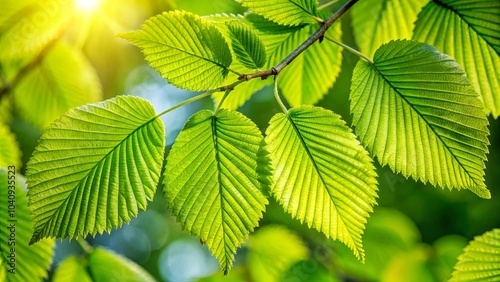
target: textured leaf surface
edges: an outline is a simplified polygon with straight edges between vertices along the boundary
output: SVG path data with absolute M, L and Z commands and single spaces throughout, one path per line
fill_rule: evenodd
M 352 24 L 354 37 L 361 52 L 372 58 L 377 49 L 383 44 L 395 39 L 411 39 L 413 32 L 413 25 L 417 18 L 417 16 L 421 9 L 429 0 L 363 0 L 355 4 L 352 9 Z
M 492 114 L 496 119 L 500 114 L 500 2 L 496 0 L 443 0 L 439 1 L 430 1 L 418 16 L 413 37 L 415 40 L 425 42 L 434 46 L 439 50 L 453 57 L 464 68 L 470 81 L 482 98 L 487 112 Z
M 236 249 L 254 228 L 262 216 L 267 200 L 263 193 L 269 185 L 268 175 L 269 171 L 267 155 L 262 147 L 263 137 L 255 124 L 238 112 L 222 109 L 215 116 L 211 111 L 205 110 L 197 113 L 190 118 L 176 140 L 168 157 L 165 173 L 165 192 L 169 206 L 183 227 L 206 243 L 208 247 L 217 258 L 223 271 L 227 273 L 231 267 Z
M 193 91 L 213 89 L 223 85 L 228 74 L 232 59 L 231 53 L 227 44 L 221 33 L 212 23 L 193 14 L 181 11 L 164 13 L 148 19 L 142 26 L 142 30 L 126 33 L 120 36 L 140 48 L 151 66 L 161 74 L 170 83 L 178 87 Z
M 264 44 L 253 29 L 247 25 L 242 23 L 238 21 L 225 22 L 231 34 L 232 42 L 231 42 L 233 51 L 240 62 L 246 67 L 253 69 L 257 69 L 263 67 L 266 61 L 266 52 Z
M 150 103 L 140 98 L 129 96 L 120 96 L 109 100 L 72 109 L 62 116 L 51 125 L 42 136 L 37 147 L 30 160 L 27 168 L 29 206 L 34 227 L 32 243 L 46 237 L 73 238 L 90 234 L 94 235 L 118 227 L 127 222 L 141 210 L 145 209 L 148 201 L 152 200 L 159 179 L 165 143 L 164 127 Z
M 261 228 L 251 236 L 248 244 L 249 252 L 248 264 L 253 281 L 263 281 L 272 282 L 283 281 L 283 274 L 294 264 L 302 260 L 307 259 L 308 255 L 308 250 L 302 241 L 300 237 L 281 226 L 277 225 L 271 225 Z
M 458 261 L 454 268 L 455 268 L 450 281 L 498 281 L 500 278 L 500 229 L 494 229 L 480 236 L 475 237 L 464 250 L 463 254 L 459 256 Z
M 317 42 L 310 47 L 291 63 L 280 75 L 279 86 L 287 100 L 291 106 L 296 106 L 304 104 L 315 104 L 325 95 L 332 86 L 340 72 L 342 60 L 342 49 L 335 44 L 327 42 L 321 44 Z M 280 62 L 294 50 L 312 34 L 317 29 L 317 25 L 309 25 L 298 27 L 291 27 L 281 26 L 268 21 L 261 17 L 254 15 L 248 15 L 247 17 L 255 28 L 259 31 L 259 35 L 267 47 L 268 60 L 265 68 L 271 68 Z M 342 33 L 340 22 L 331 27 L 328 31 L 329 36 L 340 41 Z
M 148 272 L 134 262 L 126 258 L 111 251 L 101 248 L 96 248 L 89 256 L 88 262 L 89 264 L 88 268 L 93 279 L 93 281 L 130 281 L 151 282 L 156 281 Z
M 96 71 L 80 51 L 73 49 L 67 45 L 62 43 L 56 43 L 45 56 L 42 61 L 29 72 L 25 76 L 19 83 L 13 92 L 14 96 L 15 106 L 26 120 L 43 130 L 58 117 L 71 108 L 85 104 L 100 101 L 102 96 L 101 87 Z
M 394 171 L 443 187 L 461 189 L 469 189 L 481 197 L 489 198 L 490 194 L 483 181 L 485 154 L 488 150 L 488 122 L 483 112 L 482 104 L 462 69 L 452 58 L 437 51 L 434 47 L 421 43 L 410 41 L 394 41 L 382 46 L 374 55 L 374 66 L 364 61 L 358 62 L 353 74 L 351 90 L 351 110 L 356 131 L 362 142 L 379 160 L 382 165 L 388 164 Z
M 4 169 L 0 169 L 0 201 L 0 278 L 2 278 L 2 272 L 5 274 L 2 281 L 11 282 L 17 281 L 22 282 L 40 281 L 47 276 L 47 271 L 52 259 L 54 241 L 51 239 L 45 239 L 32 246 L 28 244 L 34 227 L 30 221 L 30 214 L 27 206 L 26 193 L 23 187 L 26 180 L 16 170 L 16 175 L 17 184 L 13 185 L 14 189 L 10 188 L 9 181 L 13 174 Z M 10 263 L 11 248 L 15 248 L 14 257 L 15 274 L 8 272 L 11 268 Z M 13 197 L 15 201 L 15 208 L 9 207 L 12 203 L 8 203 Z M 10 230 L 13 223 L 15 226 L 15 230 Z M 11 191 L 15 191 L 15 197 L 14 196 Z
M 318 0 L 235 0 L 257 14 L 264 16 L 264 17 L 281 25 L 297 26 L 303 24 L 316 23 Z
M 57 0 L 37 1 L 22 1 L 2 1 L 5 2 L 21 2 L 16 4 L 2 3 L 2 10 L 6 10 L 6 15 L 2 18 L 0 14 L 0 19 L 2 26 L 0 26 L 0 59 L 3 63 L 30 58 L 39 53 L 49 42 L 58 37 L 62 29 L 67 25 L 71 15 L 68 11 L 71 11 L 73 7 L 73 1 L 61 1 Z
M 9 128 L 4 124 L 0 121 L 0 168 L 6 168 L 9 166 L 14 166 L 18 169 L 22 168 L 21 167 L 21 152 L 17 143 L 15 136 L 11 133 Z
M 78 257 L 74 256 L 69 256 L 61 262 L 54 273 L 53 282 L 65 282 L 69 281 L 76 282 L 92 282 L 92 279 L 86 271 L 85 267 L 82 262 Z
M 377 187 L 376 174 L 371 158 L 339 116 L 325 109 L 309 106 L 303 106 L 289 110 L 288 115 L 278 114 L 273 117 L 266 132 L 266 139 L 275 173 L 272 191 L 277 200 L 283 205 L 286 211 L 296 218 L 323 233 L 328 237 L 339 240 L 348 246 L 359 259 L 364 260 L 364 254 L 361 237 L 368 217 L 373 208 L 375 202 Z
M 322 44 L 316 42 L 290 64 L 280 75 L 279 86 L 287 100 L 291 106 L 296 106 L 304 104 L 315 104 L 326 95 L 336 80 L 341 70 L 342 56 L 342 48 L 335 44 L 328 42 Z M 294 45 L 292 42 L 304 41 L 316 30 L 316 26 L 309 26 L 304 28 L 289 38 L 290 42 L 283 43 L 287 47 Z M 341 42 L 341 28 L 340 23 L 334 24 L 328 31 L 329 36 Z M 286 48 L 280 48 L 280 56 L 287 57 L 282 51 L 293 51 Z

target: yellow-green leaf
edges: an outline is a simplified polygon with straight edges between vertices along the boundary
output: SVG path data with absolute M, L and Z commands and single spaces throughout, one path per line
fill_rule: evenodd
M 274 169 L 274 184 L 271 189 L 274 196 L 292 217 L 296 218 L 323 233 L 328 237 L 339 240 L 348 246 L 360 260 L 364 260 L 364 253 L 361 239 L 366 222 L 376 203 L 377 191 L 376 173 L 371 158 L 339 116 L 330 111 L 318 107 L 308 106 L 302 106 L 297 108 L 293 108 L 286 114 L 278 114 L 273 117 L 266 132 L 266 140 Z
M 151 66 L 156 70 L 171 84 L 178 87 L 194 91 L 214 89 L 223 85 L 228 74 L 232 59 L 230 50 L 223 36 L 214 24 L 193 14 L 182 11 L 171 11 L 152 17 L 143 24 L 140 30 L 119 35 L 140 48 Z

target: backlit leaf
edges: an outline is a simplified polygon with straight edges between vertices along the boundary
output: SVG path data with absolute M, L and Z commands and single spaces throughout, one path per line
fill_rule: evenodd
M 496 119 L 500 114 L 500 0 L 436 0 L 428 3 L 419 15 L 415 27 L 413 39 L 433 45 L 439 50 L 453 57 L 465 70 L 470 81 L 482 98 L 487 112 L 492 114 Z
M 281 25 L 287 25 L 294 26 L 311 23 L 316 23 L 318 2 L 317 0 L 235 0 L 255 13 L 265 17 L 265 18 L 275 22 Z
M 268 190 L 269 161 L 263 147 L 263 137 L 256 125 L 238 112 L 223 109 L 214 114 L 207 110 L 201 111 L 192 116 L 186 124 L 176 140 L 168 157 L 165 173 L 165 191 L 168 204 L 182 227 L 205 242 L 219 262 L 224 273 L 228 272 L 232 265 L 236 249 L 254 228 L 262 216 L 267 200 L 263 193 Z
M 129 96 L 120 96 L 109 100 L 72 109 L 55 121 L 43 134 L 35 151 L 29 161 L 27 170 L 29 205 L 34 229 L 31 244 L 45 237 L 72 238 L 100 233 L 116 228 L 129 221 L 141 210 L 145 209 L 148 201 L 152 200 L 159 180 L 165 142 L 164 127 L 150 103 L 140 98 Z
M 487 232 L 480 236 L 475 237 L 464 250 L 463 254 L 459 256 L 458 260 L 459 260 L 455 267 L 452 277 L 449 281 L 457 282 L 460 281 L 497 281 L 500 277 L 500 229 L 494 229 L 491 231 Z
M 396 39 L 411 39 L 413 32 L 414 23 L 422 7 L 429 1 L 427 0 L 363 0 L 354 5 L 351 12 L 353 33 L 357 44 L 361 52 L 372 58 L 377 49 L 383 44 Z
M 121 34 L 120 36 L 140 48 L 151 66 L 161 74 L 170 83 L 178 87 L 193 91 L 214 89 L 223 85 L 228 74 L 232 59 L 231 53 L 223 36 L 214 24 L 193 14 L 182 11 L 171 11 L 158 15 L 147 20 L 142 26 L 142 30 Z
M 421 43 L 403 40 L 391 42 L 383 46 L 375 53 L 373 65 L 363 61 L 358 62 L 353 74 L 351 90 L 351 110 L 357 134 L 373 155 L 377 156 L 382 165 L 388 164 L 395 172 L 450 189 L 468 189 L 484 198 L 489 198 L 490 194 L 483 181 L 489 131 L 487 127 L 488 122 L 483 112 L 482 104 L 462 69 L 452 58 L 437 51 L 434 47 Z
M 266 52 L 265 47 L 263 43 L 253 29 L 247 25 L 235 20 L 235 21 L 226 22 L 226 26 L 227 26 L 231 34 L 232 43 L 232 49 L 235 53 L 239 61 L 245 66 L 252 69 L 257 69 L 263 67 L 266 62 Z
M 273 117 L 266 132 L 266 138 L 273 166 L 275 170 L 272 191 L 275 197 L 288 213 L 302 222 L 306 222 L 309 227 L 313 227 L 327 236 L 339 240 L 348 246 L 360 260 L 364 260 L 364 254 L 361 237 L 369 214 L 376 203 L 377 189 L 376 173 L 371 159 L 366 151 L 338 115 L 321 108 L 309 106 L 302 106 L 291 110 L 286 114 L 278 114 Z

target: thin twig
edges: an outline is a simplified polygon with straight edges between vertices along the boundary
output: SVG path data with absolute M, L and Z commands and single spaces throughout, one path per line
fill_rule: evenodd
M 321 25 L 312 35 L 278 64 L 274 67 L 270 69 L 251 74 L 241 75 L 238 79 L 247 81 L 259 77 L 265 79 L 272 75 L 277 75 L 288 65 L 303 52 L 314 43 L 318 40 L 322 40 L 326 31 L 346 12 L 359 0 L 350 0 L 336 12 Z
M 309 47 L 318 40 L 322 40 L 326 31 L 330 28 L 335 21 L 336 21 L 346 12 L 359 0 L 350 0 L 336 12 L 332 16 L 322 23 L 320 27 L 305 41 L 278 64 L 270 69 L 250 74 L 239 74 L 238 80 L 234 83 L 217 88 L 204 93 L 189 99 L 178 104 L 158 114 L 155 118 L 163 115 L 185 105 L 204 98 L 207 97 L 216 92 L 221 92 L 233 89 L 240 84 L 246 81 L 257 78 L 266 79 L 270 76 L 275 76 L 275 93 L 276 99 L 285 113 L 288 111 L 279 97 L 277 86 L 277 78 L 278 74 L 296 58 Z M 220 106 L 229 93 L 226 92 L 223 99 L 216 109 L 219 110 Z M 231 71 L 235 73 L 237 72 Z

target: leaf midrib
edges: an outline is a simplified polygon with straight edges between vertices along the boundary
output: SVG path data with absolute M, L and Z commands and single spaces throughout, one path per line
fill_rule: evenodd
M 224 247 L 223 245 L 224 253 L 224 263 L 225 269 L 223 269 L 223 273 L 227 274 L 229 268 L 228 264 L 227 247 L 227 243 L 226 241 L 227 237 L 225 231 L 225 226 L 226 224 L 224 218 L 224 203 L 222 195 L 223 190 L 222 187 L 220 160 L 218 147 L 217 124 L 216 126 L 217 121 L 217 117 L 215 113 L 213 113 L 211 119 L 212 139 L 214 147 L 214 152 L 217 169 L 217 176 L 219 195 L 218 197 L 220 201 L 221 213 L 220 211 L 221 217 L 221 224 L 223 241 Z
M 149 124 L 149 123 L 153 122 L 158 118 L 155 115 L 154 117 L 140 125 L 129 134 L 115 146 L 105 155 L 90 168 L 87 171 L 84 177 L 81 178 L 73 188 L 66 198 L 60 204 L 56 209 L 54 209 L 49 219 L 43 225 L 39 225 L 39 229 L 35 237 L 34 233 L 30 241 L 30 245 L 40 240 L 39 235 L 44 232 L 48 224 L 50 224 L 54 218 L 53 215 L 59 212 L 61 208 L 71 197 L 72 194 L 76 192 L 76 188 L 80 186 L 83 181 L 88 177 L 91 171 L 92 171 L 103 161 L 113 152 L 138 131 Z M 75 235 L 80 235 L 79 233 Z
M 378 70 L 375 64 L 377 63 L 373 64 L 369 64 L 370 67 L 376 71 L 391 88 L 392 89 L 403 99 L 407 105 L 417 113 L 420 118 L 424 121 L 428 128 L 432 129 L 431 130 L 434 134 L 440 141 L 453 158 L 465 172 L 473 181 L 478 187 L 479 188 L 481 187 L 481 183 L 477 183 L 475 179 L 471 176 L 469 172 L 464 166 L 450 150 L 449 146 L 447 145 L 441 137 L 427 121 L 424 117 L 406 98 L 403 94 L 399 92 L 397 88 L 383 75 L 381 71 Z
M 291 0 L 289 0 L 289 2 L 298 7 L 306 13 L 313 17 L 313 18 L 317 16 L 308 11 L 303 7 Z
M 338 214 L 338 209 L 334 202 L 333 201 L 335 198 L 327 187 L 329 187 L 329 185 L 327 185 L 325 180 L 322 175 L 320 170 L 315 161 L 314 157 L 310 151 L 297 126 L 294 122 L 289 113 L 286 113 L 286 117 L 290 122 L 292 125 L 292 127 L 296 133 L 307 155 L 313 164 L 314 169 L 316 170 L 322 184 L 324 185 L 325 189 L 332 200 L 333 207 L 334 207 Z M 347 228 L 347 224 L 342 216 L 339 216 L 340 219 L 346 228 Z M 353 242 L 355 242 L 355 241 L 350 232 L 348 232 L 348 235 Z M 355 243 L 352 247 L 356 249 L 356 253 L 360 253 Z

